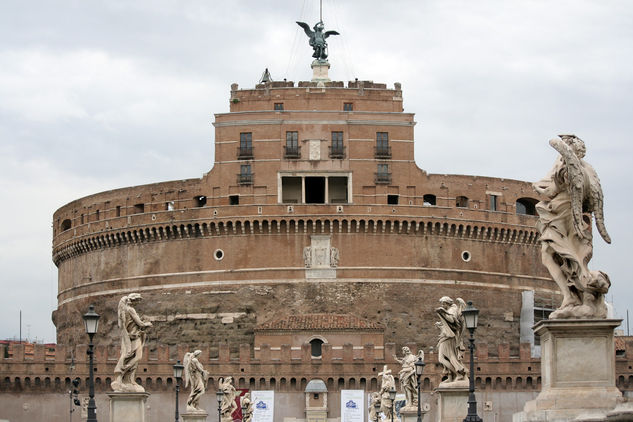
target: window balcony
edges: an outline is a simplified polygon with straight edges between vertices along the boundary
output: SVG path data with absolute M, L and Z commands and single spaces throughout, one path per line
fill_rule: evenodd
M 253 180 L 254 174 L 252 173 L 245 173 L 243 174 L 237 174 L 237 183 L 241 185 L 251 185 L 253 184 Z
M 345 146 L 329 146 L 329 157 L 335 159 L 340 159 L 345 158 Z
M 380 159 L 387 159 L 391 158 L 392 154 L 391 153 L 391 147 L 389 146 L 375 146 L 375 158 Z
M 298 159 L 301 157 L 300 150 L 300 146 L 296 145 L 292 146 L 286 146 L 285 145 L 284 158 L 294 159 Z
M 237 148 L 237 158 L 240 159 L 251 159 L 254 157 L 253 152 L 253 147 L 251 147 L 241 146 Z
M 375 183 L 378 184 L 390 184 L 391 182 L 391 173 L 388 173 L 379 172 L 375 173 Z

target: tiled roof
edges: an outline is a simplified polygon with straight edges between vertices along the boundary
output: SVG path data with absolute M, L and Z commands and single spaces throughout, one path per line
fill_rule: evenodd
M 371 321 L 349 314 L 327 314 L 315 314 L 293 315 L 288 316 L 261 324 L 256 329 L 257 331 L 264 330 L 384 330 L 384 326 L 380 323 Z
M 615 346 L 615 350 L 618 351 L 618 350 L 623 351 L 625 350 L 625 345 L 626 341 L 630 341 L 633 340 L 633 336 L 614 336 Z

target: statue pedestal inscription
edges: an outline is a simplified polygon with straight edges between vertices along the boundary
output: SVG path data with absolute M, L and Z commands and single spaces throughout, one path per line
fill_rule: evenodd
M 436 422 L 462 422 L 467 415 L 468 411 L 468 396 L 469 392 L 467 386 L 440 386 L 434 390 L 434 394 L 437 395 L 437 405 Z
M 204 412 L 198 412 L 192 413 L 188 412 L 181 414 L 181 415 L 183 422 L 206 422 L 207 420 L 208 413 Z
M 542 389 L 536 399 L 526 403 L 523 412 L 513 415 L 513 422 L 576 420 L 580 421 L 601 420 L 622 401 L 622 393 L 616 388 L 615 377 L 615 357 L 613 333 L 615 328 L 620 325 L 621 320 L 605 319 L 587 319 L 563 320 L 542 320 L 534 328 L 536 334 L 541 336 L 542 355 L 541 360 Z
M 111 392 L 107 393 L 110 398 L 110 422 L 146 422 L 149 420 L 146 416 L 145 411 L 146 402 L 150 394 L 145 392 L 132 393 L 118 392 Z

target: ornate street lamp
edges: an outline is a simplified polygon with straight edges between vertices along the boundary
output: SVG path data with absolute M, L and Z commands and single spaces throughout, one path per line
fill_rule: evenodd
M 396 396 L 396 392 L 395 387 L 390 387 L 392 388 L 388 391 L 391 403 L 391 422 L 395 421 L 394 420 L 394 409 L 395 403 L 394 401 Z
M 97 422 L 96 413 L 96 406 L 94 398 L 94 378 L 93 357 L 94 353 L 93 348 L 93 337 L 97 331 L 100 315 L 94 311 L 94 305 L 90 305 L 89 310 L 83 317 L 86 332 L 89 336 L 89 347 L 87 353 L 89 357 L 89 401 L 87 411 L 87 422 Z
M 225 393 L 221 390 L 219 390 L 216 392 L 216 396 L 218 404 L 218 415 L 219 417 L 218 422 L 221 422 L 221 406 L 224 394 Z
M 379 400 L 374 403 L 375 412 L 376 416 L 375 422 L 378 422 L 380 419 L 380 415 L 381 401 Z
M 468 408 L 468 412 L 467 416 L 464 420 L 464 422 L 482 422 L 482 419 L 477 414 L 477 404 L 474 392 L 475 391 L 474 374 L 474 351 L 475 347 L 474 342 L 474 332 L 477 327 L 479 310 L 472 305 L 472 301 L 468 301 L 467 307 L 462 311 L 465 321 L 466 328 L 468 328 L 470 335 L 469 339 L 470 359 L 470 366 Z
M 422 422 L 421 403 L 421 377 L 425 364 L 420 355 L 415 363 L 415 368 L 417 380 L 417 399 L 418 403 L 417 416 L 417 422 Z
M 176 387 L 175 416 L 175 422 L 179 422 L 179 405 L 178 401 L 179 387 L 180 379 L 181 379 L 184 367 L 181 363 L 179 359 L 176 364 L 173 365 L 173 373 L 176 380 Z

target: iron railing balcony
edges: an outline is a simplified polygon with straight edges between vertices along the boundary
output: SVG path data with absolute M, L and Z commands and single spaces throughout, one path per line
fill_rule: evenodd
M 386 159 L 391 158 L 392 155 L 390 146 L 375 146 L 375 158 L 382 159 Z
M 391 173 L 378 172 L 376 173 L 375 174 L 375 183 L 378 184 L 390 184 L 391 182 Z
M 329 156 L 330 158 L 339 159 L 345 158 L 345 146 L 329 146 Z
M 239 173 L 241 174 L 237 174 L 237 180 L 238 184 L 243 185 L 251 185 L 253 184 L 253 180 L 254 174 L 252 173 L 243 173 L 245 174 Z
M 251 159 L 254 157 L 253 152 L 253 147 L 251 146 L 249 147 L 245 146 L 241 146 L 237 148 L 237 158 L 240 159 Z
M 287 146 L 284 146 L 285 150 L 284 155 L 285 158 L 297 159 L 301 157 L 300 151 L 300 147 L 299 145 L 289 146 L 285 145 Z

